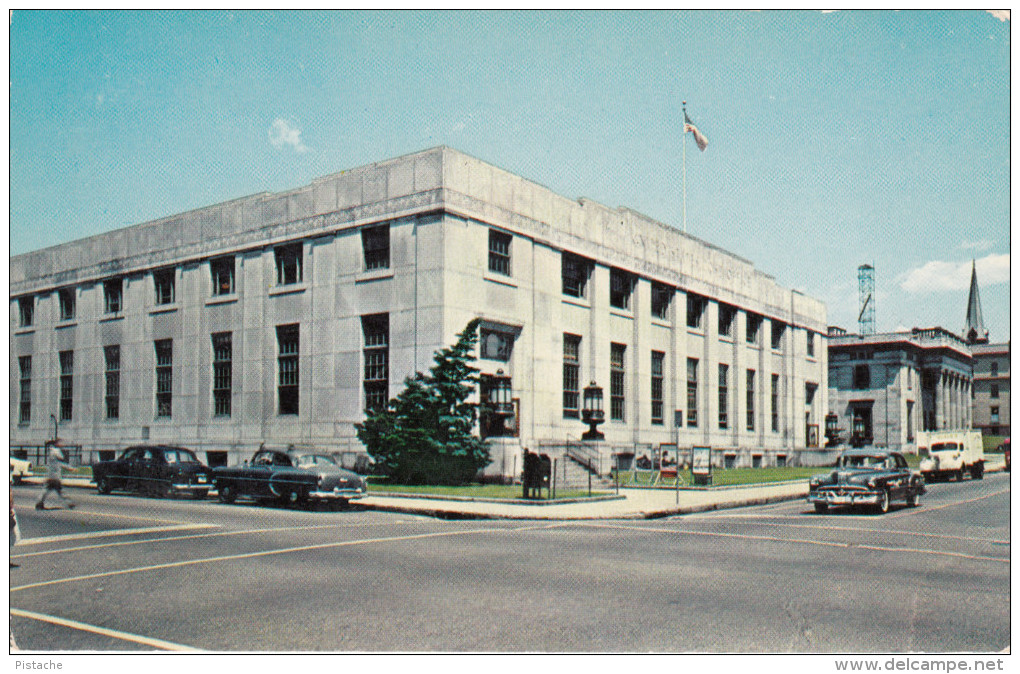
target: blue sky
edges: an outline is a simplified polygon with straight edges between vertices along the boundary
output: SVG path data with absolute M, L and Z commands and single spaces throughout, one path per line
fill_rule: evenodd
M 445 143 L 571 197 L 587 197 L 610 206 L 626 206 L 678 227 L 682 223 L 682 101 L 710 144 L 702 154 L 687 137 L 687 231 L 753 261 L 760 270 L 827 303 L 830 323 L 857 330 L 857 266 L 875 264 L 878 330 L 940 325 L 957 332 L 963 328 L 971 261 L 977 261 L 985 321 L 994 341 L 1009 339 L 1009 21 L 986 12 L 732 12 L 626 13 L 478 13 L 14 12 L 10 26 L 10 251 L 13 255 L 262 191 L 281 191 L 306 184 L 316 177 Z

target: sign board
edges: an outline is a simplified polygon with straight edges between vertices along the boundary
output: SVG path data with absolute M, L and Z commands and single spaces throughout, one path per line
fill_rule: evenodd
M 692 474 L 697 475 L 710 475 L 712 467 L 711 462 L 711 447 L 702 447 L 696 446 L 692 448 Z

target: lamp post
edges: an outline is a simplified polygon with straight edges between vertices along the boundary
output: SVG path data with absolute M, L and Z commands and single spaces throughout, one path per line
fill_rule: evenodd
M 603 440 L 605 435 L 597 430 L 597 426 L 605 421 L 603 405 L 603 390 L 593 381 L 583 389 L 583 400 L 582 421 L 589 425 L 589 430 L 582 435 L 582 440 L 590 441 Z
M 54 432 L 53 437 L 54 443 L 58 438 L 58 422 L 55 415 L 51 413 L 51 420 L 54 426 Z
M 491 430 L 492 435 L 502 436 L 506 434 L 505 421 L 514 415 L 514 409 L 512 398 L 511 378 L 500 368 L 493 377 L 488 400 L 495 420 L 494 426 Z

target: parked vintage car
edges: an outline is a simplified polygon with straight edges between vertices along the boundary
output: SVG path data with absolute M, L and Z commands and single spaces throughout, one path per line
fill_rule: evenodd
M 200 462 L 192 450 L 182 447 L 163 445 L 141 445 L 127 448 L 118 459 L 99 462 L 92 466 L 93 479 L 100 494 L 108 494 L 115 490 L 127 490 L 160 497 L 168 496 L 177 493 L 187 493 L 197 499 L 204 498 L 212 487 L 212 473 L 209 467 Z
M 844 452 L 838 462 L 835 470 L 828 474 L 815 475 L 810 481 L 808 501 L 813 504 L 817 512 L 824 512 L 831 506 L 848 506 L 869 505 L 884 513 L 888 511 L 892 500 L 904 500 L 909 507 L 917 506 L 921 495 L 926 492 L 924 480 L 920 473 L 911 470 L 902 454 L 883 450 L 854 449 Z
M 310 451 L 293 451 L 261 448 L 247 464 L 214 468 L 214 481 L 220 500 L 229 504 L 241 495 L 263 500 L 271 500 L 285 504 L 301 504 L 309 500 L 329 502 L 344 505 L 351 500 L 363 498 L 367 492 L 367 483 L 363 477 L 339 467 L 331 456 Z
M 21 484 L 23 478 L 32 476 L 33 474 L 31 461 L 12 456 L 10 456 L 10 475 L 14 484 Z

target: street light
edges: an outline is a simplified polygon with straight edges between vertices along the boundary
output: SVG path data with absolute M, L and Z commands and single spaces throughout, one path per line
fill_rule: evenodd
M 582 440 L 603 440 L 605 435 L 597 430 L 597 426 L 605 421 L 603 406 L 603 390 L 593 380 L 583 391 L 583 399 L 582 422 L 589 424 L 589 430 L 582 435 Z
M 498 369 L 496 375 L 491 377 L 491 384 L 488 401 L 494 418 L 494 423 L 489 434 L 496 436 L 501 436 L 506 434 L 505 424 L 507 419 L 514 415 L 514 407 L 512 399 L 511 377 L 505 375 L 503 369 Z

